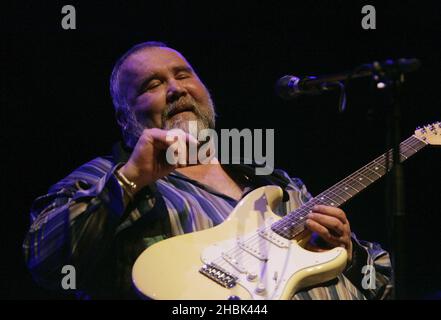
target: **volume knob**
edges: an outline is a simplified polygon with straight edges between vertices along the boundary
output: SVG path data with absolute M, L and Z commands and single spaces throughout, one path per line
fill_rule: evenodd
M 266 290 L 265 286 L 261 281 L 257 286 L 255 290 L 256 293 L 260 295 L 263 295 L 264 294 Z
M 257 274 L 254 272 L 250 272 L 249 274 L 248 272 L 247 279 L 249 281 L 253 281 L 257 278 Z

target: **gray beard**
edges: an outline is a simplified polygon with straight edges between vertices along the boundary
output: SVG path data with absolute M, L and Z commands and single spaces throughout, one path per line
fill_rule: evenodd
M 196 114 L 196 118 L 192 121 L 197 121 L 197 135 L 201 130 L 208 129 L 215 129 L 215 111 L 213 102 L 210 97 L 208 108 L 202 108 L 194 101 L 190 101 L 194 108 L 193 112 Z M 145 129 L 155 127 L 151 124 L 144 124 L 138 121 L 132 112 L 127 127 L 126 132 L 123 132 L 124 138 L 127 146 L 134 148 L 139 138 Z M 172 103 L 165 109 L 162 115 L 162 125 L 161 129 L 167 130 L 176 129 L 180 129 L 187 133 L 192 133 L 189 129 L 189 120 L 184 120 L 178 116 L 173 119 L 169 119 L 170 112 L 176 108 L 176 103 Z M 207 112 L 201 112 L 201 110 L 207 110 Z M 196 135 L 195 139 L 199 139 Z
M 194 112 L 197 118 L 192 121 L 197 121 L 197 133 L 205 129 L 214 129 L 215 125 L 214 114 L 214 107 L 212 101 L 210 99 L 208 108 L 201 108 L 197 103 L 193 101 L 194 108 L 193 112 Z M 169 120 L 168 114 L 177 106 L 171 105 L 164 112 L 162 116 L 162 129 L 167 130 L 176 129 L 180 129 L 187 133 L 195 133 L 190 131 L 189 126 L 189 120 L 182 119 L 179 115 Z M 209 112 L 202 112 L 199 110 L 209 110 Z M 195 138 L 198 139 L 197 135 Z
M 162 129 L 167 130 L 176 129 L 180 129 L 187 133 L 189 133 L 195 135 L 196 133 L 195 139 L 198 139 L 197 134 L 202 130 L 210 128 L 209 124 L 205 121 L 202 119 L 198 117 L 197 119 L 193 120 L 184 120 L 180 118 L 176 120 L 166 122 Z M 196 121 L 197 123 L 197 132 L 191 132 L 189 126 L 189 122 L 192 121 Z

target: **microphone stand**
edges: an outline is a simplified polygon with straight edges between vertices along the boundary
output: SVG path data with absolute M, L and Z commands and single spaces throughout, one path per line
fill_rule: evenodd
M 391 79 L 386 87 L 389 100 L 388 125 L 387 133 L 388 149 L 392 148 L 392 166 L 390 166 L 390 159 L 386 156 L 386 170 L 392 169 L 391 175 L 388 177 L 386 195 L 386 206 L 388 214 L 389 236 L 389 241 L 391 249 L 391 260 L 394 271 L 392 277 L 393 286 L 392 299 L 403 299 L 407 298 L 406 271 L 407 260 L 406 231 L 405 197 L 403 165 L 400 160 L 400 152 L 399 148 L 401 139 L 401 113 L 402 85 L 404 81 L 404 75 L 397 70 L 398 72 L 391 75 Z
M 419 66 L 419 62 L 410 68 L 404 68 L 399 64 L 389 60 L 384 65 L 376 62 L 370 65 L 364 65 L 358 68 L 354 72 L 357 77 L 361 73 L 356 71 L 367 67 L 368 71 L 361 72 L 362 76 L 370 73 L 370 75 L 376 84 L 376 88 L 385 92 L 387 96 L 387 134 L 387 150 L 392 150 L 392 162 L 389 156 L 390 152 L 386 152 L 386 172 L 391 171 L 391 175 L 387 175 L 387 185 L 385 194 L 385 198 L 387 215 L 388 237 L 391 254 L 391 261 L 393 269 L 392 276 L 392 299 L 397 299 L 401 300 L 407 298 L 406 269 L 407 262 L 406 229 L 405 196 L 403 166 L 401 160 L 400 148 L 401 138 L 401 118 L 402 86 L 404 82 L 404 72 L 414 71 Z
M 407 298 L 406 267 L 407 263 L 406 228 L 405 199 L 404 177 L 403 166 L 401 159 L 400 149 L 401 137 L 401 118 L 402 86 L 404 82 L 404 70 L 397 64 L 395 65 L 389 64 L 387 69 L 377 62 L 370 65 L 370 71 L 355 72 L 354 76 L 347 74 L 348 79 L 370 75 L 376 83 L 376 88 L 385 91 L 387 95 L 388 120 L 386 121 L 387 125 L 387 150 L 392 150 L 392 162 L 389 156 L 390 152 L 386 152 L 386 172 L 391 171 L 391 175 L 387 175 L 387 185 L 385 195 L 387 217 L 388 235 L 391 254 L 391 261 L 393 269 L 392 276 L 392 299 L 397 299 L 401 300 Z
M 286 76 L 280 79 L 276 87 L 280 96 L 285 99 L 290 99 L 302 94 L 315 95 L 336 88 L 340 88 L 340 96 L 339 111 L 343 112 L 345 108 L 345 88 L 341 81 L 348 81 L 356 78 L 371 77 L 376 84 L 376 88 L 386 92 L 388 99 L 387 139 L 388 143 L 388 149 L 392 149 L 392 162 L 389 158 L 389 152 L 386 153 L 386 172 L 392 171 L 392 175 L 387 175 L 386 202 L 388 233 L 391 255 L 391 260 L 394 271 L 392 275 L 393 288 L 392 293 L 393 299 L 406 299 L 406 245 L 405 200 L 403 168 L 400 159 L 400 152 L 399 148 L 401 139 L 400 125 L 401 119 L 402 84 L 404 83 L 404 73 L 415 71 L 421 65 L 418 59 L 399 59 L 397 60 L 387 60 L 381 63 L 363 64 L 352 71 L 315 77 L 306 77 L 302 79 L 290 76 Z M 292 78 L 296 81 L 291 83 Z
M 362 65 L 351 72 L 326 76 L 327 83 L 323 84 L 323 78 L 317 80 L 313 78 L 308 79 L 309 83 L 314 81 L 321 80 L 322 89 L 333 88 L 328 85 L 340 80 L 349 80 L 360 77 L 371 76 L 376 84 L 376 88 L 386 92 L 388 99 L 388 121 L 387 132 L 388 150 L 392 148 L 392 161 L 390 161 L 388 151 L 386 158 L 386 173 L 391 169 L 391 174 L 387 178 L 386 199 L 388 234 L 391 256 L 391 260 L 393 269 L 392 278 L 393 287 L 392 292 L 392 299 L 405 299 L 407 296 L 406 273 L 407 258 L 406 233 L 405 195 L 403 166 L 401 162 L 399 149 L 401 141 L 401 114 L 402 86 L 404 82 L 404 73 L 413 71 L 419 67 L 419 60 L 409 60 L 413 63 L 399 63 L 404 60 L 393 61 L 388 60 L 383 63 L 375 62 L 371 64 Z M 344 110 L 340 106 L 340 112 Z M 341 92 L 344 94 L 344 87 Z
M 387 150 L 392 149 L 392 164 L 389 157 L 389 152 L 386 153 L 386 172 L 391 171 L 391 175 L 388 175 L 385 197 L 387 216 L 388 235 L 391 254 L 391 260 L 393 269 L 392 278 L 393 287 L 392 294 L 392 299 L 405 299 L 407 296 L 406 271 L 407 260 L 405 198 L 404 177 L 403 166 L 401 160 L 400 148 L 401 136 L 401 118 L 402 86 L 404 82 L 404 72 L 409 71 L 395 63 L 388 63 L 385 69 L 380 63 L 376 62 L 371 65 L 372 77 L 376 84 L 377 89 L 384 90 L 387 96 L 387 110 L 388 118 L 386 122 L 387 126 Z
M 385 195 L 387 217 L 388 235 L 391 254 L 391 261 L 393 269 L 392 276 L 392 299 L 404 299 L 407 297 L 406 270 L 407 261 L 406 230 L 405 195 L 403 166 L 401 160 L 400 148 L 401 138 L 401 118 L 402 86 L 404 82 L 404 72 L 412 71 L 420 65 L 413 65 L 413 70 L 407 70 L 398 63 L 394 63 L 390 60 L 386 65 L 375 62 L 373 64 L 361 66 L 359 69 L 368 67 L 377 89 L 385 91 L 387 98 L 388 117 L 387 122 L 387 150 L 392 150 L 392 162 L 389 156 L 390 152 L 386 152 L 386 172 L 391 171 L 391 175 L 387 175 L 387 185 Z
M 348 73 L 338 76 L 333 75 L 331 78 L 345 78 L 348 80 L 359 77 L 370 76 L 375 81 L 377 89 L 386 91 L 388 101 L 387 106 L 388 110 L 387 129 L 387 150 L 392 150 L 392 162 L 389 156 L 389 152 L 386 153 L 386 172 L 391 171 L 391 175 L 387 175 L 386 200 L 388 234 L 391 256 L 391 261 L 393 269 L 392 278 L 392 299 L 397 299 L 401 300 L 407 298 L 406 269 L 407 262 L 406 229 L 405 197 L 403 165 L 400 158 L 401 128 L 401 118 L 402 86 L 404 82 L 404 72 L 409 71 L 399 65 L 389 61 L 385 65 L 375 62 L 370 65 L 363 65 L 353 71 L 353 73 Z

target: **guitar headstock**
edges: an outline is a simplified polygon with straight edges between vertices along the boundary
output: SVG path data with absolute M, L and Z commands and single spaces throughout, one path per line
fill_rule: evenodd
M 415 136 L 418 138 L 431 145 L 441 145 L 441 122 L 437 122 L 430 124 L 422 127 L 422 128 L 418 127 L 415 131 Z

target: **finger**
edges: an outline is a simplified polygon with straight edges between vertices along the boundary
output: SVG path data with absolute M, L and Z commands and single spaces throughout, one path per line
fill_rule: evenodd
M 341 245 L 341 241 L 336 237 L 332 235 L 328 229 L 317 222 L 311 219 L 307 219 L 306 222 L 306 227 L 311 231 L 316 233 L 327 242 L 332 245 L 337 246 Z
M 337 218 L 336 217 L 318 213 L 314 212 L 307 215 L 308 218 L 311 219 L 325 227 L 334 231 L 338 236 L 342 236 L 345 232 L 345 228 L 342 222 Z
M 186 133 L 186 139 L 187 143 L 190 143 L 196 146 L 198 146 L 200 144 L 198 140 L 192 135 L 188 133 Z
M 179 145 L 178 143 L 174 143 L 168 147 L 166 152 L 165 155 L 165 162 L 170 165 L 174 166 L 178 166 L 179 164 L 180 159 L 179 156 Z
M 187 165 L 187 146 L 186 142 L 182 139 L 178 139 L 178 163 L 180 167 L 182 167 Z
M 150 141 L 154 143 L 158 148 L 165 149 L 174 144 L 175 142 L 180 141 L 190 143 L 197 146 L 198 142 L 194 137 L 180 129 L 164 130 L 156 128 L 151 129 L 145 129 L 142 135 L 145 141 Z
M 174 128 L 176 129 L 167 130 L 167 135 L 176 136 L 183 141 L 187 143 L 191 144 L 195 146 L 198 146 L 199 142 L 195 137 L 188 133 L 187 133 L 181 129 Z
M 168 131 L 159 129 L 158 128 L 154 128 L 152 129 L 148 129 L 144 130 L 143 136 L 145 141 L 153 143 L 156 147 L 162 149 L 166 149 L 172 145 L 177 141 L 178 137 L 177 135 L 169 134 L 168 135 Z
M 338 218 L 345 225 L 348 221 L 345 212 L 339 208 L 333 207 L 334 206 L 319 205 L 315 205 L 312 209 L 313 212 L 316 212 L 324 214 Z
M 199 156 L 198 154 L 199 150 L 200 142 L 190 134 L 186 133 L 185 139 L 186 138 L 187 155 L 186 160 L 188 164 L 198 164 L 199 160 Z

